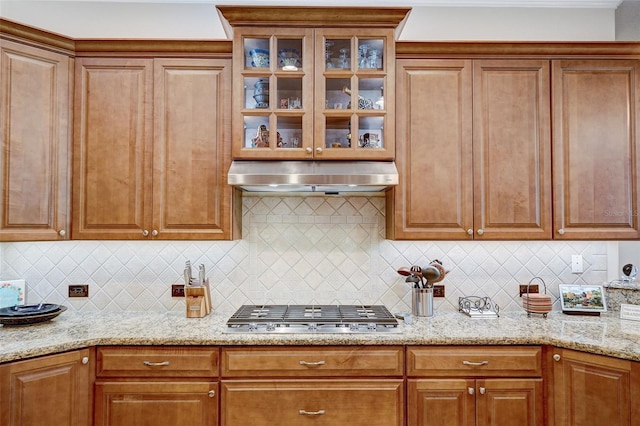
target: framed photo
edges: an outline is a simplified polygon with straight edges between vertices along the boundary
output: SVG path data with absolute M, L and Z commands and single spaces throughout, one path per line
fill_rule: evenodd
M 560 299 L 563 313 L 583 313 L 599 315 L 599 313 L 607 311 L 604 291 L 602 285 L 559 285 Z

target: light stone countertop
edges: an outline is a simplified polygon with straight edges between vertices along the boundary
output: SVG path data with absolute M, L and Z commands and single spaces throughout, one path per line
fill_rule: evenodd
M 71 312 L 67 311 L 50 322 L 27 326 L 0 326 L 0 363 L 98 345 L 444 345 L 508 345 L 547 344 L 636 361 L 640 361 L 640 322 L 619 319 L 619 313 L 607 313 L 599 317 L 568 315 L 557 312 L 550 313 L 546 319 L 539 315 L 528 316 L 523 312 L 505 312 L 497 319 L 473 319 L 456 312 L 438 312 L 431 318 L 413 318 L 413 324 L 407 325 L 399 319 L 401 333 L 343 334 L 230 334 L 224 332 L 226 321 L 232 313 L 215 312 L 204 318 L 187 318 L 181 312 L 153 313 L 136 312 L 108 313 Z

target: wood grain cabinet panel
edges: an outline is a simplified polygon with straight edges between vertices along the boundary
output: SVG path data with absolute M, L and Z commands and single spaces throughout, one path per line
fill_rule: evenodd
M 76 351 L 9 363 L 0 365 L 0 424 L 4 426 L 16 426 L 20 425 L 39 426 L 64 425 L 73 426 L 91 426 L 93 371 L 93 363 L 90 349 Z
M 553 420 L 555 426 L 579 426 L 590 425 L 627 426 L 637 425 L 638 420 L 635 400 L 640 394 L 640 363 L 565 349 L 553 349 L 553 356 L 553 399 L 555 415 Z
M 5 40 L 0 40 L 0 134 L 0 203 L 0 241 L 63 240 L 69 238 L 70 182 L 69 163 L 71 134 L 70 130 L 72 65 L 73 61 L 66 55 Z
M 553 62 L 554 126 L 553 166 L 554 186 L 554 238 L 571 239 L 640 239 L 640 130 L 640 60 L 565 60 Z
M 542 348 L 537 346 L 500 347 L 496 346 L 438 346 L 434 347 L 408 346 L 407 351 L 407 376 L 408 426 L 510 426 L 514 425 L 535 426 L 545 426 L 543 391 Z
M 387 225 L 388 237 L 399 239 L 551 239 L 550 81 L 548 60 L 397 60 L 397 148 L 396 159 L 401 178 L 400 183 L 387 197 L 387 211 L 393 212 Z
M 230 426 L 271 426 L 275 425 L 286 426 L 332 426 L 346 424 L 356 426 L 402 426 L 404 422 L 403 379 L 360 380 L 356 379 L 344 380 L 231 380 L 222 382 L 221 411 L 221 425 Z
M 230 163 L 230 59 L 179 59 L 79 58 L 76 67 L 76 109 L 74 181 L 74 219 L 73 238 L 82 239 L 230 239 L 232 222 L 231 189 L 226 183 L 225 176 Z
M 148 426 L 165 426 L 178 425 L 201 426 L 217 426 L 218 410 L 218 383 L 166 381 L 168 382 L 97 382 L 96 387 L 96 403 L 95 426 L 120 426 L 125 425 Z

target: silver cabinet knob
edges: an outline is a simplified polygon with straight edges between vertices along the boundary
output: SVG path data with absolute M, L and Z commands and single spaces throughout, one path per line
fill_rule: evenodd
M 142 232 L 142 235 L 145 237 L 147 237 L 149 234 L 148 230 L 144 229 Z
M 482 235 L 484 234 L 484 230 L 481 228 L 477 230 L 477 234 L 481 236 Z
M 559 235 L 563 235 L 565 234 L 565 230 L 562 228 L 557 231 L 557 232 Z
M 324 151 L 323 150 L 321 147 L 317 147 L 316 150 L 317 153 L 320 154 Z
M 561 355 L 557 354 L 554 354 L 553 357 L 554 361 L 560 361 L 561 359 Z
M 81 363 L 84 365 L 88 364 L 89 362 L 89 357 L 84 357 L 81 359 Z
M 311 154 L 313 153 L 313 151 L 311 147 L 307 147 L 306 149 L 306 153 Z
M 487 390 L 483 387 L 481 387 L 480 386 L 479 391 L 481 395 L 485 395 L 486 391 Z
M 472 387 L 468 387 L 468 392 L 471 396 L 472 395 L 475 393 L 475 389 Z
M 59 236 L 61 237 L 65 237 L 66 233 L 66 231 L 64 230 L 60 230 L 58 233 Z
M 469 235 L 473 235 L 473 228 L 472 230 L 471 228 L 467 230 L 467 234 Z
M 208 396 L 211 398 L 215 397 L 215 394 L 216 396 L 215 390 L 211 390 L 208 392 Z
M 156 236 L 160 233 L 158 231 L 154 229 L 151 234 L 151 235 L 155 237 Z

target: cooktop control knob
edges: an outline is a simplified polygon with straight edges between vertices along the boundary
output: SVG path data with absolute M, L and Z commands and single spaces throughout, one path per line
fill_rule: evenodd
M 370 331 L 376 331 L 377 327 L 378 326 L 374 323 L 368 323 L 367 326 L 367 330 Z

